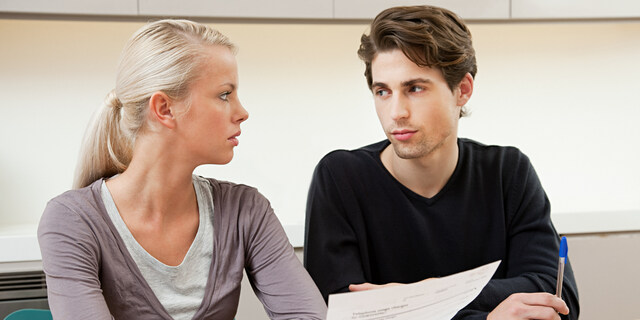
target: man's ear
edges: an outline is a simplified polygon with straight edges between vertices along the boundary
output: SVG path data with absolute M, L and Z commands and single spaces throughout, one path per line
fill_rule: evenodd
M 175 117 L 172 111 L 171 107 L 172 101 L 164 92 L 159 91 L 152 94 L 149 100 L 149 114 L 150 118 L 154 120 L 160 124 L 166 127 L 171 129 L 175 128 Z
M 467 73 L 459 83 L 457 93 L 458 91 L 457 100 L 457 106 L 464 106 L 468 101 L 471 97 L 473 90 L 474 80 L 470 73 Z

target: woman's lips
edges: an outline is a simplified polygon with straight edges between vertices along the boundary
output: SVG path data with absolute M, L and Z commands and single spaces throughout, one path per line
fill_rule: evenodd
M 239 130 L 237 133 L 227 139 L 234 145 L 232 146 L 237 146 L 239 144 L 239 140 L 237 138 L 241 133 Z

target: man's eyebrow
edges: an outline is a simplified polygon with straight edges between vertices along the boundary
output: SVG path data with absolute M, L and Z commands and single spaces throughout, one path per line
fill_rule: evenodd
M 415 78 L 417 79 L 413 79 L 406 81 L 405 81 L 400 84 L 404 87 L 407 87 L 412 86 L 418 83 L 424 83 L 428 84 L 433 83 L 433 81 L 429 79 L 421 78 Z
M 401 86 L 405 87 L 409 87 L 414 85 L 418 83 L 423 83 L 428 84 L 433 83 L 433 81 L 429 79 L 423 78 L 416 78 L 414 79 L 408 80 L 401 83 Z M 375 82 L 370 86 L 375 87 L 379 87 L 386 88 L 389 86 L 385 83 L 381 82 Z

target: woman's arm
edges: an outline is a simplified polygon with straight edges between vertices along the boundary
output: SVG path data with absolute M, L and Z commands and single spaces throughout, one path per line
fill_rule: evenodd
M 55 199 L 49 202 L 41 219 L 38 230 L 38 238 L 48 290 L 48 303 L 55 319 L 113 319 L 103 296 L 98 273 L 99 267 L 99 249 L 94 235 L 82 217 L 71 209 L 59 203 Z
M 252 209 L 262 211 L 258 214 L 253 213 L 248 234 L 246 253 L 247 253 L 246 268 L 247 274 L 257 296 L 263 304 L 268 314 L 271 319 L 325 319 L 327 309 L 321 295 L 313 281 L 296 256 L 281 225 L 269 204 L 261 195 L 257 194 L 256 204 Z

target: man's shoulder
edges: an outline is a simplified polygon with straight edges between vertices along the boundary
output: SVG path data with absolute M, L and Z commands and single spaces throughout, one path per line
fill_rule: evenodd
M 506 146 L 491 144 L 486 144 L 467 138 L 459 138 L 459 146 L 464 156 L 468 158 L 473 162 L 481 162 L 494 163 L 498 162 L 503 163 L 521 163 L 523 162 L 528 163 L 529 161 L 528 157 L 518 148 L 513 146 Z
M 318 163 L 315 170 L 315 175 L 321 175 L 328 174 L 334 177 L 354 177 L 377 176 L 381 171 L 380 152 L 389 144 L 388 140 L 385 140 L 352 150 L 342 149 L 334 150 L 325 155 Z
M 389 144 L 387 140 L 377 142 L 360 148 L 348 150 L 346 149 L 339 149 L 331 151 L 322 158 L 319 163 L 321 165 L 338 165 L 342 166 L 346 165 L 374 160 L 378 157 L 381 151 Z

